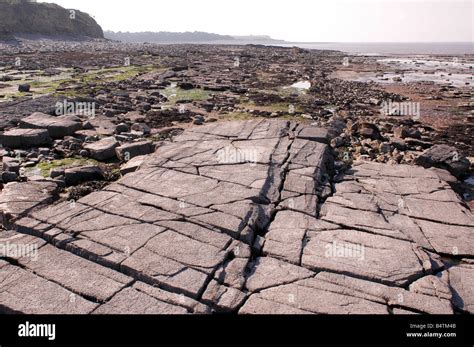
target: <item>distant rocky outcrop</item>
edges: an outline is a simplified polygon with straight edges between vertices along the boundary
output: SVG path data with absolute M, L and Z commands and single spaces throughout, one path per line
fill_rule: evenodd
M 152 32 L 119 32 L 105 31 L 105 38 L 125 42 L 139 42 L 162 43 L 188 43 L 203 42 L 226 41 L 231 41 L 235 39 L 231 36 L 202 32 Z
M 212 43 L 231 44 L 254 43 L 282 43 L 285 41 L 275 40 L 268 36 L 237 36 L 223 35 L 211 33 L 195 31 L 193 32 L 167 32 L 163 31 L 157 32 L 120 32 L 106 31 L 104 36 L 108 39 L 131 43 L 140 43 L 142 42 L 170 44 L 175 43 Z
M 34 35 L 41 36 L 83 38 L 81 37 L 98 38 L 103 38 L 103 33 L 102 28 L 98 25 L 94 19 L 87 14 L 78 10 L 69 10 L 55 4 L 43 3 L 38 3 L 27 0 L 0 0 L 0 40 L 10 39 L 14 36 Z

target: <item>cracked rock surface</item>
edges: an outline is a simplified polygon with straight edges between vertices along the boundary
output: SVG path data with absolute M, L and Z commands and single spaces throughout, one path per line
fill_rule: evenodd
M 449 173 L 417 167 L 360 162 L 335 179 L 328 133 L 325 129 L 283 120 L 254 120 L 213 124 L 187 130 L 170 141 L 160 143 L 153 154 L 141 157 L 138 171 L 125 174 L 122 179 L 73 203 L 63 202 L 43 207 L 41 197 L 11 212 L 11 231 L 0 234 L 0 312 L 107 314 L 205 314 L 215 312 L 250 314 L 406 314 L 410 313 L 443 314 L 473 311 L 474 299 L 472 288 L 474 269 L 474 218 L 445 180 Z M 21 186 L 23 190 L 41 188 Z

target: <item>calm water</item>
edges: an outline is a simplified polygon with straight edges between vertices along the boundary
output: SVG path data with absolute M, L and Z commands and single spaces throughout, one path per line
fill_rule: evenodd
M 354 54 L 384 55 L 385 54 L 442 54 L 449 55 L 474 54 L 474 43 L 470 42 L 462 42 L 458 43 L 297 43 L 281 44 L 277 46 L 296 46 L 308 49 L 315 49 L 336 50 Z
M 311 88 L 311 83 L 308 81 L 301 81 L 297 82 L 290 86 L 293 88 L 305 90 L 307 90 Z

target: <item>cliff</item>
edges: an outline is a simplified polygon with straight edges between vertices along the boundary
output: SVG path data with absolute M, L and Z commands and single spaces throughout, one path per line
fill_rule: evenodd
M 103 38 L 103 33 L 102 28 L 98 25 L 94 19 L 87 14 L 78 10 L 69 10 L 55 4 L 30 2 L 22 0 L 0 0 L 0 40 L 2 36 L 12 36 L 32 35 L 57 37 L 62 36 L 76 37 Z

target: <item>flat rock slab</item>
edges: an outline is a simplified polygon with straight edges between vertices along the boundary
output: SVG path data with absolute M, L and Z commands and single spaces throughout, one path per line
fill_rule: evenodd
M 433 270 L 428 254 L 410 242 L 354 230 L 343 229 L 345 230 L 335 230 L 323 231 L 310 238 L 303 251 L 302 265 L 315 270 L 328 270 L 351 275 L 391 285 L 403 286 Z
M 209 307 L 185 296 L 164 291 L 141 282 L 137 282 L 131 287 L 126 288 L 114 296 L 111 300 L 97 308 L 93 314 L 161 314 L 175 314 L 179 315 L 186 314 L 207 314 L 211 312 Z
M 21 122 L 21 126 L 24 128 L 35 129 L 46 129 L 48 132 L 50 137 L 55 138 L 61 138 L 72 135 L 78 130 L 82 129 L 82 123 L 74 116 L 52 116 L 44 113 L 36 112 L 29 116 L 22 119 Z
M 22 216 L 23 216 L 34 208 L 46 203 L 51 202 L 54 195 L 57 193 L 58 187 L 55 182 L 47 181 L 32 181 L 28 182 L 13 182 L 6 185 L 0 193 L 0 210 L 3 224 L 7 224 L 9 220 Z
M 474 280 L 474 262 L 470 259 L 462 262 L 457 266 L 452 267 L 447 270 L 448 275 L 447 277 L 447 281 L 450 287 L 453 288 L 453 301 L 454 305 L 458 310 L 472 314 L 474 313 L 474 289 L 472 284 Z
M 53 314 L 87 314 L 92 312 L 98 305 L 81 297 L 76 296 L 76 294 L 53 282 L 45 279 L 35 274 L 20 267 L 12 265 L 0 259 L 0 312 L 4 314 Z
M 46 129 L 23 129 L 19 128 L 6 131 L 0 135 L 0 144 L 7 148 L 15 149 L 36 147 L 50 145 L 52 141 L 51 137 Z
M 262 257 L 257 259 L 253 265 L 252 270 L 247 279 L 246 283 L 246 287 L 250 292 L 254 292 L 281 285 L 312 277 L 314 276 L 314 272 L 302 267 L 297 266 L 271 257 Z
M 10 231 L 0 234 L 0 313 L 50 314 L 85 314 L 90 313 L 103 314 L 107 313 L 126 314 L 179 314 L 194 313 L 205 314 L 211 312 L 209 307 L 187 297 L 159 289 L 138 281 L 119 272 L 55 247 L 36 237 Z M 16 266 L 1 259 L 15 260 Z
M 316 218 L 294 211 L 281 211 L 278 212 L 265 237 L 265 243 L 263 249 L 264 254 L 285 260 L 290 263 L 296 264 L 300 265 L 302 252 L 304 244 L 305 235 L 312 229 L 316 222 Z
M 308 172 L 297 173 L 312 181 L 308 190 L 300 189 L 298 194 L 314 193 L 321 171 L 326 169 L 326 144 L 298 138 L 295 132 L 297 125 L 286 121 L 257 121 L 231 122 L 219 125 L 214 124 L 187 131 L 170 142 L 161 144 L 156 152 L 144 160 L 139 170 L 108 186 L 105 190 L 88 195 L 73 204 L 66 202 L 37 211 L 16 224 L 17 230 L 44 238 L 58 247 L 93 260 L 103 266 L 110 267 L 136 279 L 194 299 L 202 297 L 207 304 L 219 297 L 220 301 L 210 306 L 221 311 L 236 310 L 245 298 L 238 288 L 243 286 L 244 268 L 240 273 L 241 278 L 225 276 L 215 283 L 211 281 L 219 269 L 234 268 L 228 264 L 233 259 L 240 259 L 243 267 L 251 256 L 250 249 L 256 230 L 264 230 L 270 221 L 272 212 L 280 199 L 280 190 L 289 162 L 296 171 L 309 167 Z M 149 143 L 138 143 L 116 148 L 119 158 L 128 153 L 132 156 L 150 151 Z M 211 291 L 209 284 L 214 283 Z
M 450 301 L 436 297 L 413 292 L 400 288 L 391 287 L 338 274 L 322 272 L 311 278 L 300 280 L 293 283 L 278 285 L 255 294 L 251 295 L 239 312 L 243 314 L 369 314 L 390 314 L 393 307 L 401 307 L 408 311 L 435 314 L 453 314 Z
M 403 165 L 392 166 L 374 163 L 361 163 L 354 166 L 342 182 L 336 185 L 336 192 L 332 197 L 328 198 L 322 210 L 321 218 L 325 221 L 339 225 L 342 230 L 355 229 L 417 244 L 425 249 L 441 254 L 453 256 L 474 256 L 474 218 L 471 212 L 465 207 L 460 199 L 442 178 L 448 173 L 440 174 L 439 170 L 429 170 L 418 167 Z

